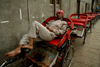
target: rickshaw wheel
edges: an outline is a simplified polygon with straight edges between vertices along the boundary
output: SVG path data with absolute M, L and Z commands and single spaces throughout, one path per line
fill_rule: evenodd
M 87 35 L 86 31 L 87 32 L 85 28 L 84 37 L 83 44 L 85 44 L 86 38 L 86 33 Z
M 91 23 L 90 32 L 91 33 L 92 33 L 93 23 Z
M 65 54 L 62 61 L 62 67 L 70 67 L 71 65 L 71 64 L 73 57 L 74 53 L 74 49 L 71 45 L 66 49 Z
M 92 27 L 91 25 L 90 32 L 91 34 L 92 32 Z

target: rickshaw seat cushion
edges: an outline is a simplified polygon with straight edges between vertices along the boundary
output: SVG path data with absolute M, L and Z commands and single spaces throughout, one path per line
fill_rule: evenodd
M 95 15 L 95 17 L 99 15 L 97 14 L 93 14 L 94 17 Z
M 83 19 L 86 20 L 91 21 L 91 19 Z M 81 17 L 80 19 L 82 19 Z
M 85 16 L 81 16 L 80 19 L 87 19 L 87 17 Z M 88 16 L 88 19 L 91 19 L 89 20 L 93 19 L 93 16 Z
M 74 22 L 78 22 L 85 23 L 87 21 L 83 19 L 70 19 Z
M 87 19 L 87 16 L 80 16 L 79 20 L 80 19 Z
M 60 42 L 62 38 L 64 35 L 65 34 L 61 35 L 60 35 L 56 38 L 51 41 L 47 41 L 47 43 L 57 46 Z
M 48 41 L 47 43 L 57 46 L 58 46 L 61 40 L 60 38 L 58 39 L 53 39 L 52 41 Z
M 96 16 L 93 16 L 93 18 L 94 20 Z
M 76 25 L 85 27 L 87 25 L 85 23 L 73 22 L 75 26 Z
M 88 19 L 93 19 L 93 16 L 88 16 Z

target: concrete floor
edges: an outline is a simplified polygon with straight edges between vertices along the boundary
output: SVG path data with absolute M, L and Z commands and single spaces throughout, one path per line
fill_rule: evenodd
M 91 34 L 88 30 L 86 41 L 86 43 L 84 45 L 82 44 L 83 38 L 81 39 L 76 39 L 75 42 L 72 43 L 72 44 L 74 47 L 75 51 L 72 64 L 71 67 L 100 67 L 100 19 L 95 25 L 93 29 L 93 31 Z

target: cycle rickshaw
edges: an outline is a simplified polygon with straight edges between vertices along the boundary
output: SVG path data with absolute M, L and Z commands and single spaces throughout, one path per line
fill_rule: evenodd
M 85 43 L 87 31 L 90 30 L 90 32 L 92 32 L 92 28 L 94 25 L 95 21 L 99 18 L 99 14 L 95 13 L 88 12 L 90 13 L 77 14 L 71 14 L 69 18 L 69 19 L 73 22 L 76 29 L 73 31 L 77 31 L 75 35 L 75 33 L 72 35 L 74 35 L 71 40 L 73 40 L 78 37 L 81 38 L 84 36 L 83 45 Z M 78 18 L 75 18 L 76 17 Z
M 20 54 L 14 57 L 16 58 L 12 59 L 11 59 L 4 62 L 0 67 L 5 67 L 11 63 L 12 63 L 21 58 L 23 58 L 24 60 L 25 57 L 31 61 L 33 62 L 31 63 L 34 63 L 30 65 L 27 67 L 31 67 L 35 66 L 33 64 L 35 64 L 39 67 L 53 67 L 56 63 L 57 61 L 61 60 L 62 62 L 62 67 L 67 67 L 71 65 L 72 60 L 74 53 L 74 48 L 70 45 L 71 39 L 71 32 L 72 34 L 71 30 L 72 30 L 74 26 L 72 21 L 66 18 L 63 18 L 64 21 L 66 21 L 68 26 L 65 33 L 64 34 L 59 36 L 53 40 L 48 42 L 44 42 L 43 40 L 43 42 L 39 42 L 35 43 L 33 50 L 30 51 L 30 53 L 29 51 L 29 49 L 22 49 L 21 54 Z M 49 21 L 53 20 L 57 20 L 57 17 L 51 17 L 47 19 L 41 24 L 44 26 L 47 24 L 48 24 Z M 22 67 L 24 67 L 23 62 L 22 60 Z M 29 53 L 28 54 L 26 54 L 28 51 Z
M 88 19 L 90 19 L 89 22 L 91 22 L 92 27 L 90 28 L 94 27 L 94 25 L 98 19 L 99 18 L 99 14 L 95 13 L 88 12 L 90 13 L 82 13 L 86 15 L 87 15 Z M 92 32 L 92 31 L 93 30 L 89 31 Z M 85 19 L 85 18 L 84 17 L 84 19 Z
M 73 36 L 72 39 L 72 40 L 77 38 L 81 38 L 84 37 L 83 44 L 85 43 L 86 36 L 87 32 L 86 34 L 87 30 L 87 29 L 91 29 L 91 24 L 89 23 L 88 25 L 88 21 L 92 20 L 90 19 L 88 19 L 87 15 L 83 14 L 71 14 L 69 18 L 74 24 L 74 31 L 76 31 Z M 78 18 L 75 18 L 76 17 Z

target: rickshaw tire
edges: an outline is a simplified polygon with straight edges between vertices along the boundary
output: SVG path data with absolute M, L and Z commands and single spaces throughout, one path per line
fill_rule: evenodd
M 62 60 L 62 67 L 70 67 L 71 65 L 72 60 L 74 55 L 74 50 L 73 46 L 69 45 L 70 46 L 66 49 L 65 54 Z
M 86 33 L 87 35 L 86 31 L 87 32 L 85 28 L 84 40 L 83 39 L 83 44 L 85 44 L 86 38 Z

